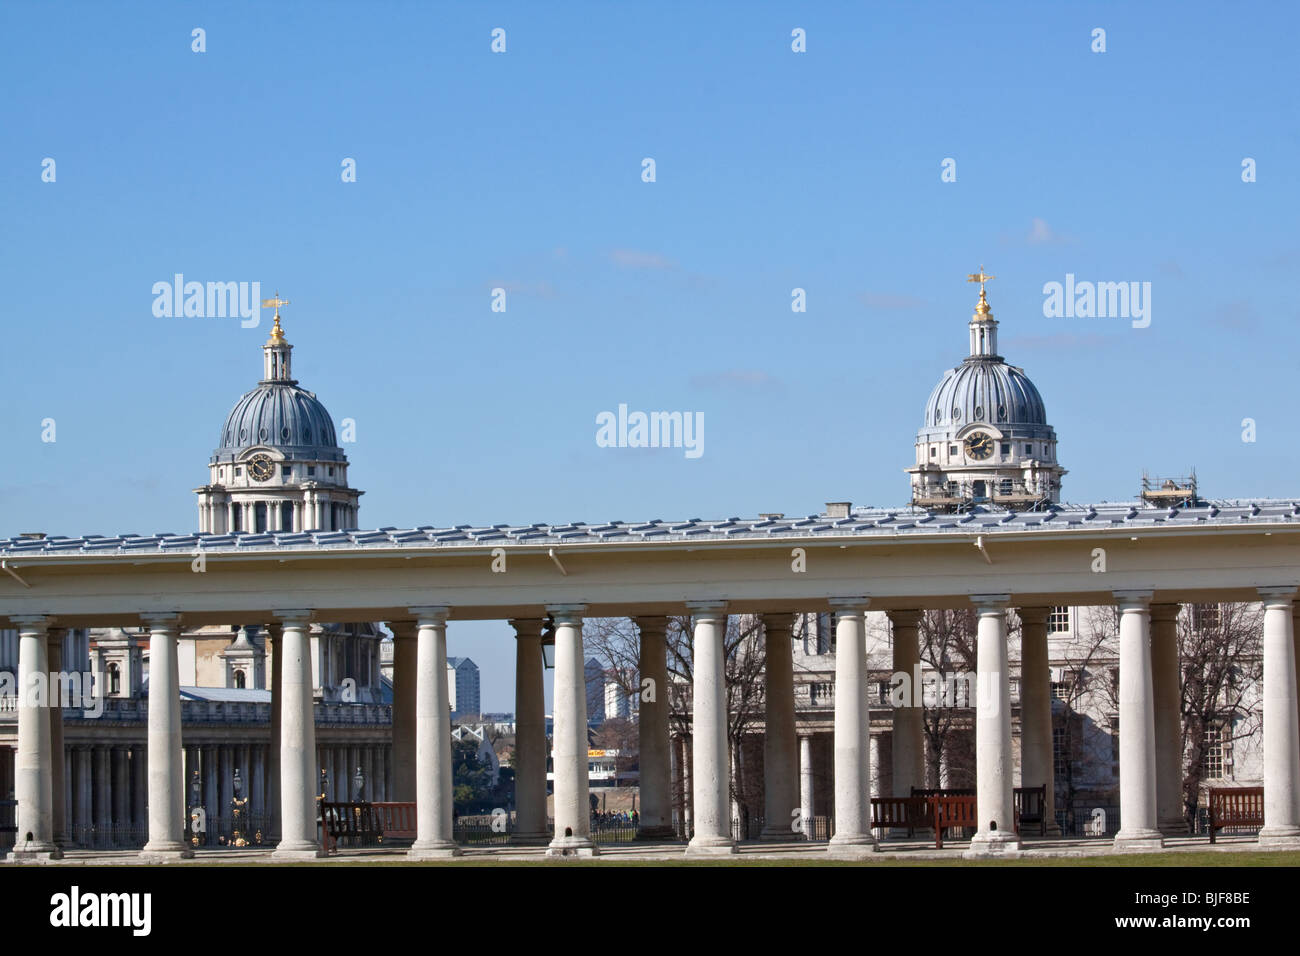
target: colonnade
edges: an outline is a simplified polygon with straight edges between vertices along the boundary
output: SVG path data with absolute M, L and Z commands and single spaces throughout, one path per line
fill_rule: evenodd
M 721 600 L 688 603 L 693 619 L 694 674 L 689 748 L 670 748 L 663 617 L 636 618 L 642 641 L 641 673 L 654 691 L 641 704 L 642 837 L 659 838 L 670 834 L 673 764 L 687 789 L 693 834 L 686 854 L 710 856 L 737 852 L 730 825 L 728 722 L 724 643 L 729 605 Z M 1152 605 L 1152 591 L 1116 591 L 1119 612 L 1120 828 L 1114 843 L 1120 849 L 1152 849 L 1181 825 L 1181 781 L 1175 605 Z M 410 607 L 408 620 L 393 622 L 395 675 L 392 757 L 372 779 L 386 779 L 391 764 L 393 798 L 416 801 L 418 833 L 409 855 L 417 860 L 458 855 L 452 828 L 452 754 L 446 664 L 447 606 Z M 319 766 L 314 723 L 307 609 L 274 611 L 273 724 L 276 728 L 281 833 L 275 859 L 298 859 L 319 856 L 314 803 Z M 968 852 L 973 856 L 1014 854 L 1020 848 L 1013 821 L 1013 765 L 1006 593 L 972 595 L 977 617 L 976 779 L 978 827 Z M 828 853 L 859 858 L 877 849 L 871 823 L 865 615 L 872 601 L 862 595 L 831 598 L 837 643 L 834 733 L 834 830 Z M 1264 609 L 1264 845 L 1300 845 L 1300 748 L 1294 588 L 1260 588 Z M 547 605 L 554 626 L 554 827 L 547 853 L 561 856 L 594 855 L 588 797 L 586 686 L 582 631 L 585 605 Z M 177 616 L 149 614 L 151 666 L 147 774 L 149 839 L 142 854 L 151 859 L 180 858 L 193 852 L 183 843 L 185 784 L 176 663 Z M 795 822 L 812 816 L 810 739 L 796 735 L 789 655 L 791 612 L 763 615 L 768 635 L 765 839 L 790 838 Z M 517 644 L 517 835 L 523 843 L 546 840 L 545 738 L 540 617 L 513 620 Z M 48 712 L 20 700 L 15 768 L 20 858 L 56 857 L 51 718 Z M 1047 663 L 1047 608 L 1022 608 L 1022 785 L 1047 787 L 1049 818 L 1054 807 Z M 893 771 L 895 792 L 921 783 L 923 762 L 918 708 L 894 709 Z M 48 669 L 46 619 L 12 618 L 20 631 L 19 682 Z M 919 611 L 893 611 L 895 666 L 902 671 L 915 662 Z M 101 779 L 123 779 L 111 750 Z

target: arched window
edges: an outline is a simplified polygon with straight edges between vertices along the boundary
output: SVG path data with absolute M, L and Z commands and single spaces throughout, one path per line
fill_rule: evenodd
M 119 666 L 115 663 L 110 663 L 108 667 L 109 687 L 109 695 L 118 695 L 121 691 L 121 678 Z
M 246 685 L 246 680 L 245 673 L 241 670 L 236 670 L 234 675 L 235 687 L 239 689 L 245 689 Z

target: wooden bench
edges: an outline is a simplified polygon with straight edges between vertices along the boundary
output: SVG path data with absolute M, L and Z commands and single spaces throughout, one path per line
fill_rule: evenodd
M 346 841 L 349 846 L 381 846 L 386 839 L 413 839 L 417 836 L 416 819 L 416 804 L 407 802 L 353 803 L 323 803 L 319 804 L 321 811 L 321 849 L 328 854 L 338 849 L 341 841 Z
M 0 836 L 7 834 L 14 834 L 16 841 L 17 827 L 17 800 L 0 800 Z
M 1217 830 L 1227 827 L 1245 827 L 1262 828 L 1264 824 L 1264 787 L 1249 787 L 1227 788 L 1209 788 L 1209 820 L 1210 842 L 1215 843 Z
M 925 798 L 914 797 L 884 797 L 871 799 L 872 817 L 871 828 L 906 829 L 908 836 L 913 836 L 916 829 L 930 828 L 929 809 Z
M 934 826 L 937 849 L 943 849 L 943 833 L 945 829 L 958 828 L 978 828 L 977 811 L 977 798 L 972 794 L 967 795 L 941 796 L 937 795 L 930 798 L 932 819 Z
M 943 790 L 912 788 L 913 796 L 872 798 L 872 829 L 889 828 L 906 829 L 910 838 L 919 829 L 930 829 L 934 831 L 936 848 L 942 849 L 944 831 L 959 828 L 975 828 L 977 824 L 977 807 L 974 792 L 969 790 Z
M 1046 785 L 1037 787 L 1024 787 L 1014 788 L 1013 793 L 1014 820 L 1015 832 L 1019 834 L 1024 826 L 1038 826 L 1041 837 L 1047 834 Z

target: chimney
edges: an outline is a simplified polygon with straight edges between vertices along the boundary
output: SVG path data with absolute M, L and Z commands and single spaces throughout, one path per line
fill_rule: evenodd
M 24 532 L 19 535 L 20 539 L 37 540 L 46 539 L 46 533 L 42 532 Z
M 827 516 L 833 518 L 847 518 L 851 516 L 852 502 L 829 502 L 826 504 Z
M 766 520 L 779 520 L 784 518 L 784 513 L 759 513 L 759 518 Z

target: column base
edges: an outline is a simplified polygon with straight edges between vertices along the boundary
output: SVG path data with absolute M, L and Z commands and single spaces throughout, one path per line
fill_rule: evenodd
M 1258 836 L 1258 844 L 1262 847 L 1285 849 L 1291 849 L 1300 848 L 1300 827 L 1283 826 L 1267 827 L 1262 828 Z
M 598 856 L 599 851 L 596 845 L 589 839 L 581 837 L 556 837 L 548 846 L 546 854 L 547 858 L 588 858 Z
M 1046 837 L 1051 838 L 1059 839 L 1065 836 L 1060 826 L 1054 822 L 1048 825 L 1046 831 Z
M 306 841 L 286 841 L 282 840 L 272 852 L 271 857 L 272 861 L 300 861 L 324 858 L 326 854 L 319 844 Z
M 698 834 L 689 841 L 685 851 L 685 857 L 712 857 L 738 854 L 738 847 L 735 841 L 725 836 L 710 836 Z
M 140 852 L 140 858 L 144 861 L 156 863 L 174 862 L 183 859 L 190 859 L 194 857 L 194 851 L 192 847 L 180 841 L 156 840 L 149 840 Z
M 407 859 L 416 861 L 423 860 L 433 860 L 454 858 L 462 855 L 462 850 L 455 842 L 441 841 L 422 843 L 418 841 L 408 850 L 406 855 Z
M 873 834 L 842 835 L 837 834 L 829 840 L 826 851 L 828 858 L 845 860 L 866 859 L 879 852 L 880 848 Z
M 670 841 L 675 839 L 676 835 L 674 829 L 671 825 L 639 826 L 635 839 L 639 841 Z
M 552 838 L 550 832 L 519 832 L 511 834 L 510 841 L 510 845 L 531 846 L 548 845 Z
M 1165 836 L 1189 835 L 1190 829 L 1185 819 L 1180 817 L 1176 820 L 1163 821 L 1158 824 L 1158 829 L 1161 834 Z
M 1163 849 L 1164 843 L 1163 838 L 1159 830 L 1143 828 L 1141 829 L 1121 829 L 1114 838 L 1114 849 L 1121 852 L 1142 851 L 1150 851 Z
M 969 847 L 962 855 L 964 859 L 1015 858 L 1021 856 L 1021 845 L 1017 834 L 1005 831 L 979 831 L 971 840 Z
M 54 843 L 32 841 L 15 845 L 5 858 L 6 862 L 13 863 L 46 863 L 63 859 L 63 850 Z

